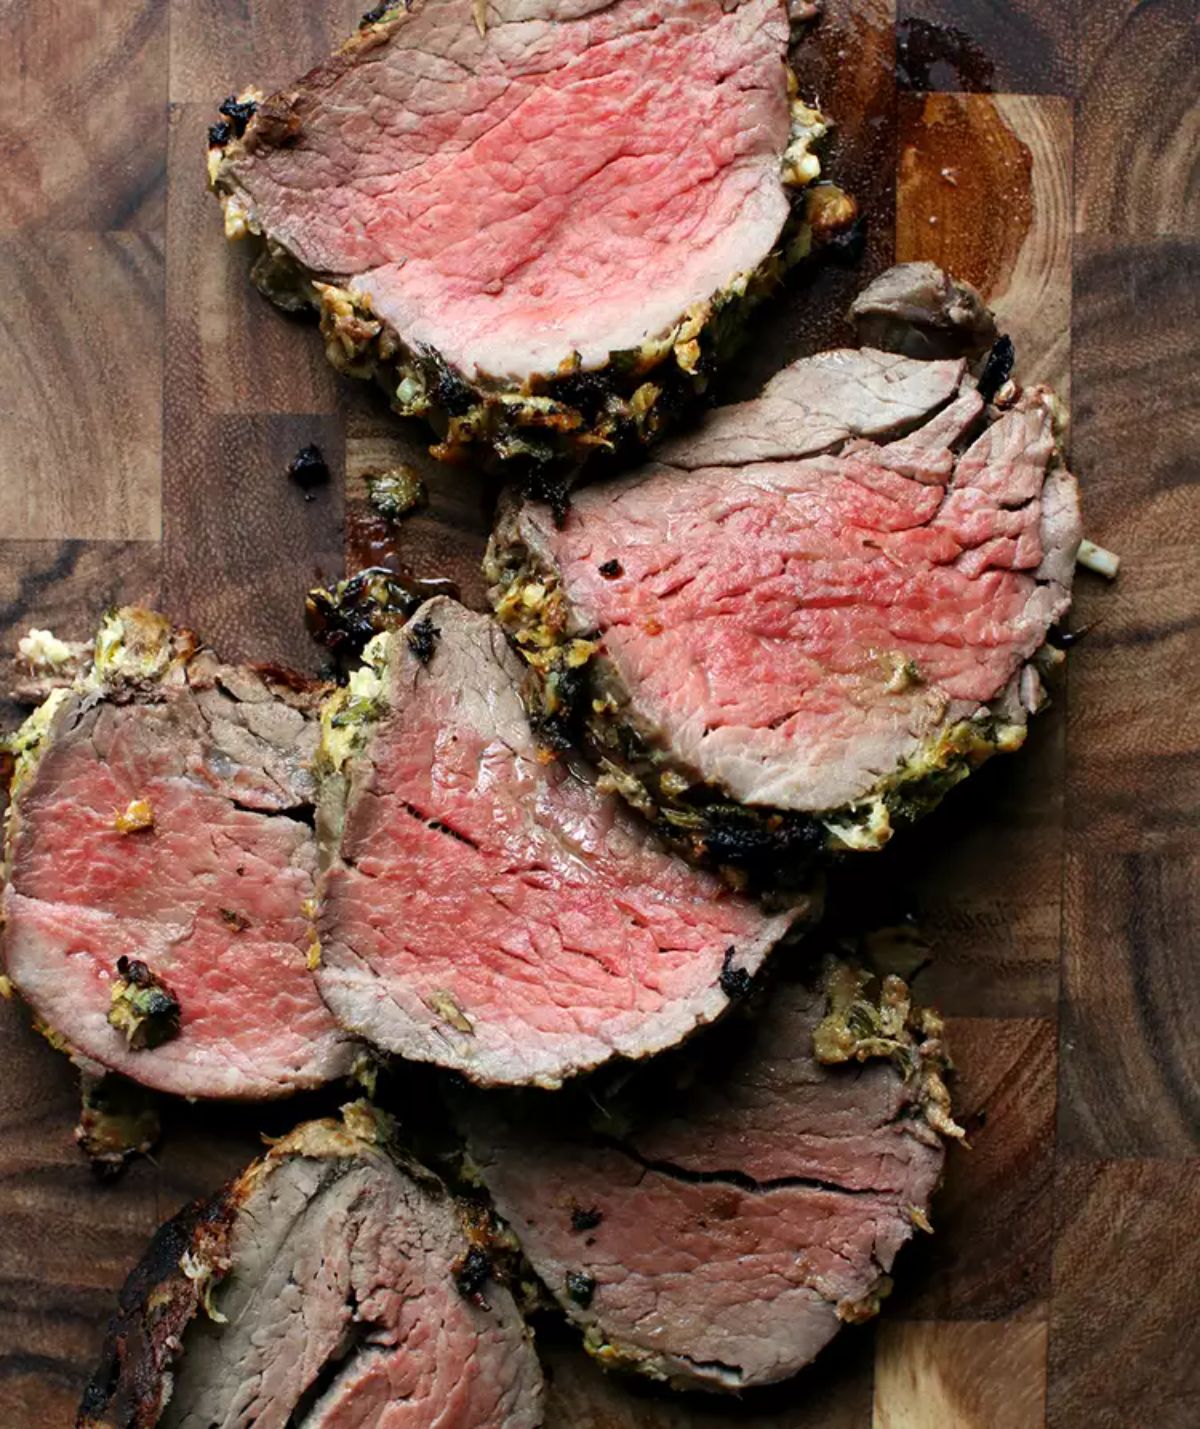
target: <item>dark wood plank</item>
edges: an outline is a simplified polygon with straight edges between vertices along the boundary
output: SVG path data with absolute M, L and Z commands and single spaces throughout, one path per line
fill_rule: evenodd
M 163 256 L 161 238 L 150 234 L 43 233 L 0 238 L 0 280 L 6 296 L 0 316 L 0 504 L 4 512 L 4 535 L 14 538 L 157 539 L 160 525 Z
M 166 5 L 159 0 L 80 0 L 72 5 L 11 3 L 0 8 L 0 229 L 161 230 L 166 139 Z
M 1200 231 L 1200 32 L 1194 0 L 1090 0 L 1079 6 L 1077 31 L 1080 56 L 1076 205 L 1076 229 L 1091 235 L 1120 234 L 1133 238 L 1155 235 L 1196 236 Z
M 1163 1429 L 1193 1429 L 1200 1397 L 1200 1364 L 1195 1327 L 1195 1286 L 1200 1273 L 1200 1239 L 1194 1232 L 1200 1216 L 1200 1163 L 1151 1161 L 1094 1162 L 1063 1160 L 1057 1175 L 1057 1239 L 1054 1270 L 1055 1289 L 1050 1327 L 1047 1424 L 1053 1429 L 1127 1429 L 1136 1424 Z
M 951 1086 L 956 1115 L 967 1131 L 970 1146 L 950 1148 L 943 1188 L 933 1206 L 934 1237 L 919 1237 L 899 1264 L 897 1290 L 885 1311 L 884 1324 L 901 1320 L 967 1321 L 1018 1318 L 1044 1319 L 1051 1285 L 1056 1067 L 1056 1026 L 1052 1019 L 951 1018 L 947 1034 L 957 1070 Z
M 1200 528 L 1194 457 L 1200 438 L 1200 405 L 1193 378 L 1200 355 L 1200 244 L 1164 239 L 1133 244 L 1114 238 L 1077 241 L 1074 354 L 1077 391 L 1074 444 L 1090 534 L 1123 555 L 1123 571 L 1114 589 L 1081 576 L 1076 618 L 1097 627 L 1072 656 L 1066 792 L 1068 814 L 1067 909 L 1063 958 L 1060 1142 L 1065 1154 L 1094 1157 L 1196 1154 L 1200 1121 L 1200 1049 L 1194 1030 L 1200 1007 L 1200 977 L 1194 957 L 1200 841 L 1200 720 L 1195 693 L 1200 686 L 1200 590 L 1192 566 Z
M 253 84 L 267 93 L 288 84 L 327 55 L 332 48 L 352 32 L 362 12 L 370 6 L 355 0 L 312 0 L 299 6 L 292 0 L 257 0 L 253 5 L 241 0 L 167 0 L 170 16 L 170 97 L 173 102 L 196 102 L 210 111 L 228 94 Z
M 1074 80 L 1074 37 L 1077 6 L 1073 3 L 1051 4 L 1038 0 L 897 0 L 898 79 L 902 86 L 916 90 L 1072 94 Z
M 1001 1322 L 919 1323 L 892 1322 L 881 1325 L 877 1354 L 873 1429 L 1029 1429 L 1043 1422 L 1046 1381 L 1047 1332 L 1045 1324 L 1034 1321 Z

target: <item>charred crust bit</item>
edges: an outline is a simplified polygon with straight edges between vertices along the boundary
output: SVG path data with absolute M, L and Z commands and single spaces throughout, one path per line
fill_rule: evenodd
M 842 265 L 856 265 L 861 261 L 866 251 L 867 223 L 865 217 L 859 216 L 846 228 L 830 234 L 822 243 L 822 253 L 832 261 Z
M 384 567 L 370 567 L 333 586 L 309 590 L 306 600 L 306 622 L 313 637 L 336 655 L 358 656 L 371 638 L 382 631 L 400 628 L 433 592 L 430 585 Z
M 491 1256 L 478 1245 L 472 1245 L 453 1267 L 454 1283 L 459 1294 L 465 1299 L 481 1308 L 488 1308 L 481 1292 L 483 1287 L 492 1276 L 493 1268 Z
M 250 920 L 243 914 L 233 909 L 221 908 L 219 912 L 224 923 L 234 931 L 239 933 L 246 930 L 250 925 Z
M 550 507 L 556 526 L 561 529 L 565 522 L 569 510 L 570 478 L 546 465 L 538 465 L 528 472 L 522 484 L 523 492 L 528 499 L 543 502 Z
M 436 352 L 427 349 L 426 360 L 431 370 L 430 394 L 434 403 L 452 417 L 465 416 L 476 405 L 477 397 L 471 386 Z
M 81 1077 L 81 1113 L 74 1135 L 77 1144 L 89 1160 L 94 1175 L 101 1181 L 110 1181 L 116 1178 L 134 1155 L 150 1153 L 159 1138 L 161 1127 L 154 1093 L 112 1072 L 95 1078 L 85 1073 Z
M 594 1207 L 585 1209 L 577 1207 L 571 1211 L 571 1226 L 574 1231 L 580 1233 L 594 1229 L 600 1224 L 603 1218 L 602 1213 Z
M 242 138 L 250 121 L 259 107 L 254 100 L 239 101 L 234 94 L 225 99 L 219 107 L 219 112 L 232 124 L 235 137 Z
M 733 967 L 733 959 L 737 950 L 732 946 L 725 951 L 719 982 L 721 989 L 728 999 L 734 1001 L 742 999 L 749 993 L 752 983 L 751 975 L 744 969 Z
M 210 126 L 208 132 L 208 141 L 209 147 L 223 148 L 233 135 L 233 128 L 229 122 L 222 120 Z
M 311 488 L 327 483 L 330 479 L 330 472 L 324 456 L 320 448 L 314 444 L 309 444 L 299 450 L 287 468 L 287 476 L 305 492 L 305 500 L 311 500 Z
M 128 1046 L 134 1050 L 150 1050 L 177 1036 L 180 1030 L 180 1003 L 165 983 L 143 961 L 122 955 L 117 960 L 117 978 L 113 983 L 108 1021 L 117 1030 L 124 1034 Z
M 1065 651 L 1070 649 L 1085 638 L 1093 627 L 1089 624 L 1072 631 L 1056 626 L 1051 628 L 1047 635 L 1047 642 L 1056 649 Z
M 394 4 L 396 0 L 382 0 L 382 2 L 376 5 L 362 15 L 359 22 L 359 29 L 366 28 L 380 22 Z
M 1003 335 L 997 339 L 990 351 L 978 382 L 978 393 L 985 402 L 992 402 L 1011 375 L 1015 362 L 1015 348 L 1010 336 Z
M 566 1277 L 566 1292 L 569 1298 L 582 1309 L 586 1309 L 591 1305 L 596 1289 L 596 1281 L 591 1275 L 580 1271 L 568 1271 Z
M 427 666 L 431 662 L 440 638 L 440 630 L 434 626 L 430 618 L 426 616 L 406 630 L 406 638 L 408 645 L 414 656 L 422 665 Z
M 619 560 L 613 558 L 599 565 L 598 569 L 600 574 L 606 579 L 615 579 L 623 575 L 623 568 Z

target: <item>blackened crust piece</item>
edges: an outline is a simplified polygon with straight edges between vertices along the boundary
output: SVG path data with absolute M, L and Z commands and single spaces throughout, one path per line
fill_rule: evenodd
M 79 1408 L 78 1429 L 206 1429 L 213 1424 L 279 1429 L 291 1424 L 376 1424 L 410 1429 L 440 1421 L 465 1429 L 535 1429 L 541 1422 L 542 1380 L 526 1329 L 507 1288 L 489 1281 L 485 1304 L 464 1298 L 455 1284 L 456 1268 L 470 1249 L 456 1205 L 437 1179 L 389 1153 L 377 1118 L 361 1105 L 346 1109 L 345 1122 L 306 1123 L 210 1202 L 190 1208 L 161 1229 L 123 1290 L 101 1361 Z
M 452 1068 L 480 1083 L 553 1085 L 616 1056 L 641 1057 L 673 1045 L 728 1008 L 730 971 L 753 975 L 802 909 L 802 902 L 774 915 L 660 847 L 651 829 L 577 764 L 547 757 L 534 740 L 519 693 L 524 669 L 493 620 L 439 597 L 422 606 L 404 630 L 383 634 L 367 649 L 368 666 L 325 712 L 327 766 L 319 823 L 326 861 L 320 884 L 320 991 L 343 1026 L 391 1053 Z
M 734 1392 L 789 1377 L 813 1359 L 844 1322 L 870 1318 L 888 1293 L 894 1257 L 926 1217 L 944 1163 L 941 1131 L 954 1136 L 941 1079 L 940 1023 L 929 1014 L 910 1013 L 904 1030 L 878 1047 L 883 1059 L 825 1067 L 814 1058 L 814 1037 L 823 1024 L 835 1055 L 868 1054 L 825 1020 L 829 1005 L 822 989 L 786 982 L 775 987 L 759 1020 L 726 1025 L 675 1060 L 648 1069 L 614 1097 L 584 1106 L 515 1106 L 508 1115 L 477 1105 L 465 1114 L 470 1154 L 495 1203 L 542 1280 L 600 1363 L 691 1388 Z M 885 998 L 898 1008 L 908 998 L 902 983 L 890 979 Z
M 317 853 L 311 822 L 318 706 L 324 689 L 285 674 L 222 665 L 209 652 L 183 647 L 162 618 L 130 608 L 107 619 L 101 633 L 104 654 L 93 677 L 52 695 L 15 737 L 21 752 L 7 831 L 3 950 L 7 974 L 52 1038 L 97 1064 L 156 1090 L 191 1097 L 266 1098 L 321 1084 L 348 1071 L 353 1051 L 318 996 L 308 963 L 312 934 L 305 906 L 314 896 Z
M 654 462 L 625 477 L 578 490 L 563 522 L 543 503 L 511 499 L 503 506 L 486 563 L 496 610 L 558 710 L 567 654 L 586 642 L 593 656 L 570 672 L 570 688 L 593 750 L 623 773 L 618 786 L 700 854 L 709 853 L 730 807 L 760 815 L 763 827 L 814 820 L 834 847 L 878 848 L 897 822 L 916 817 L 990 753 L 1020 745 L 1029 715 L 1043 700 L 1038 670 L 1054 662 L 1046 633 L 1066 613 L 1081 530 L 1076 483 L 1062 465 L 1056 441 L 1059 406 L 1043 388 L 1027 392 L 1002 411 L 985 407 L 960 360 L 921 361 L 866 349 L 823 353 L 778 373 L 758 399 L 715 411 L 696 431 L 665 444 Z
M 265 245 L 255 273 L 262 291 L 288 308 L 316 307 L 331 362 L 355 376 L 378 375 L 398 411 L 430 419 L 442 440 L 438 454 L 453 458 L 482 443 L 502 457 L 542 461 L 650 439 L 704 389 L 744 310 L 773 286 L 785 266 L 853 221 L 854 205 L 830 185 L 814 189 L 793 209 L 793 195 L 819 172 L 808 145 L 825 131 L 821 117 L 789 94 L 787 13 L 782 0 L 675 0 L 667 8 L 641 0 L 490 0 L 421 0 L 386 11 L 293 87 L 262 101 L 240 137 L 226 133 L 209 155 L 230 238 L 252 234 Z

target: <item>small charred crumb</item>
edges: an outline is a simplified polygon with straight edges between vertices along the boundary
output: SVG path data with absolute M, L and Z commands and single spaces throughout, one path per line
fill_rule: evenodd
M 460 374 L 451 367 L 440 354 L 430 350 L 425 359 L 430 372 L 429 391 L 433 403 L 452 417 L 466 415 L 476 404 L 477 398 L 473 389 Z
M 491 1257 L 479 1246 L 472 1245 L 454 1268 L 454 1280 L 456 1288 L 462 1297 L 486 1309 L 481 1293 L 484 1286 L 491 1277 L 493 1269 Z
M 704 852 L 718 863 L 741 865 L 797 860 L 818 855 L 825 845 L 825 833 L 818 821 L 797 816 L 767 817 L 731 805 L 705 810 Z
M 978 382 L 978 392 L 985 402 L 991 402 L 1009 379 L 1015 363 L 1015 348 L 1010 336 L 1002 335 L 997 340 L 990 351 Z
M 615 579 L 619 577 L 623 574 L 623 568 L 619 560 L 614 558 L 604 562 L 598 568 L 600 574 L 607 579 Z
M 250 120 L 256 112 L 258 107 L 254 100 L 239 101 L 236 96 L 228 96 L 219 107 L 219 112 L 231 122 L 236 137 L 241 138 L 244 134 Z
M 224 147 L 233 135 L 233 129 L 228 121 L 222 120 L 210 126 L 208 132 L 208 141 L 209 147 Z
M 372 507 L 379 515 L 389 521 L 399 521 L 427 501 L 426 487 L 420 477 L 407 466 L 399 466 L 388 471 L 366 474 L 364 478 L 368 491 L 368 497 Z
M 732 964 L 736 951 L 731 945 L 725 952 L 719 982 L 722 991 L 731 1001 L 743 999 L 749 992 L 752 982 L 750 974 L 744 969 L 734 968 Z
M 602 1213 L 596 1208 L 582 1208 L 576 1207 L 571 1214 L 571 1225 L 573 1230 L 580 1233 L 591 1230 L 597 1227 L 603 1218 Z
M 250 920 L 243 914 L 234 909 L 222 908 L 219 910 L 222 920 L 233 930 L 240 933 L 250 927 Z
M 569 1298 L 582 1308 L 587 1309 L 592 1302 L 596 1288 L 596 1280 L 585 1272 L 575 1271 L 568 1271 L 566 1277 L 566 1288 Z
M 851 265 L 860 262 L 865 252 L 867 235 L 867 221 L 865 216 L 858 216 L 848 227 L 831 233 L 821 241 L 821 252 L 823 256 L 839 264 Z
M 406 622 L 432 592 L 405 574 L 382 567 L 370 567 L 331 587 L 310 589 L 306 601 L 306 620 L 312 636 L 339 657 L 357 658 L 371 638 L 382 631 L 398 628 Z
M 379 22 L 387 12 L 394 0 L 381 0 L 381 3 L 377 4 L 361 16 L 359 23 L 359 28 L 366 28 Z
M 421 620 L 410 626 L 406 632 L 406 640 L 416 659 L 423 665 L 428 665 L 433 658 L 440 635 L 440 630 L 432 624 L 430 617 L 426 616 Z
M 128 1046 L 134 1050 L 150 1050 L 177 1036 L 180 1029 L 180 1003 L 163 981 L 143 961 L 122 956 L 117 961 L 117 978 L 113 983 L 108 1021 L 117 1030 L 124 1034 Z
M 527 474 L 522 484 L 524 494 L 528 499 L 545 502 L 550 507 L 556 526 L 561 528 L 565 522 L 569 507 L 571 478 L 545 464 L 533 467 Z
M 597 421 L 608 406 L 612 391 L 611 382 L 602 374 L 595 372 L 576 372 L 556 379 L 551 389 L 553 399 L 580 411 L 590 423 Z
M 1073 631 L 1056 626 L 1051 628 L 1047 635 L 1047 642 L 1058 650 L 1069 650 L 1086 637 L 1093 626 L 1085 625 Z
M 287 468 L 287 476 L 307 493 L 314 487 L 327 483 L 330 479 L 330 472 L 324 456 L 320 448 L 314 444 L 309 444 L 299 450 Z
M 155 1095 L 146 1089 L 113 1072 L 97 1076 L 83 1073 L 81 1077 L 81 1111 L 74 1135 L 77 1144 L 90 1161 L 94 1174 L 105 1182 L 116 1178 L 133 1156 L 150 1152 L 158 1141 L 161 1129 Z

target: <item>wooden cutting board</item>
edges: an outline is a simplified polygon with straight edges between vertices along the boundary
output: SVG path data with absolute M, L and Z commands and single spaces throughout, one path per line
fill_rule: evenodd
M 841 315 L 854 289 L 893 258 L 934 257 L 985 288 L 1017 343 L 1024 378 L 1051 380 L 1074 400 L 1073 462 L 1083 479 L 1088 533 L 1125 558 L 1115 588 L 1081 575 L 1075 624 L 1093 626 L 1022 756 L 993 764 L 902 846 L 854 867 L 860 895 L 917 911 L 939 952 L 921 990 L 947 1011 L 960 1069 L 956 1093 L 973 1149 L 953 1154 L 932 1238 L 903 1257 L 899 1290 L 876 1326 L 848 1331 L 809 1374 L 741 1405 L 631 1390 L 592 1369 L 566 1337 L 550 1347 L 552 1429 L 746 1425 L 892 1429 L 1181 1428 L 1200 1423 L 1200 1340 L 1193 1300 L 1200 1273 L 1200 613 L 1198 472 L 1200 335 L 1200 63 L 1195 0 L 826 0 L 826 20 L 796 57 L 805 86 L 839 122 L 827 165 L 870 214 L 869 248 L 860 266 L 798 277 L 760 320 L 735 388 L 747 392 L 786 359 L 845 338 Z M 432 469 L 417 429 L 395 422 L 368 391 L 328 371 L 316 341 L 254 296 L 203 186 L 203 134 L 217 100 L 241 82 L 287 82 L 352 27 L 360 0 L 12 0 L 0 7 L 0 689 L 8 691 L 14 640 L 32 623 L 82 637 L 108 602 L 149 598 L 232 656 L 318 661 L 302 627 L 302 592 L 370 554 L 361 471 L 401 455 L 428 469 L 433 505 L 403 528 L 401 553 L 421 574 L 452 574 L 475 602 L 489 493 L 467 474 Z M 309 1106 L 242 1110 L 172 1108 L 163 1149 L 112 1186 L 95 1183 L 71 1141 L 76 1095 L 68 1065 L 8 1005 L 0 1006 L 0 1427 L 68 1425 L 118 1287 L 154 1226 L 194 1194 L 210 1190 Z M 288 459 L 310 440 L 325 449 L 336 479 L 309 502 L 283 476 Z

